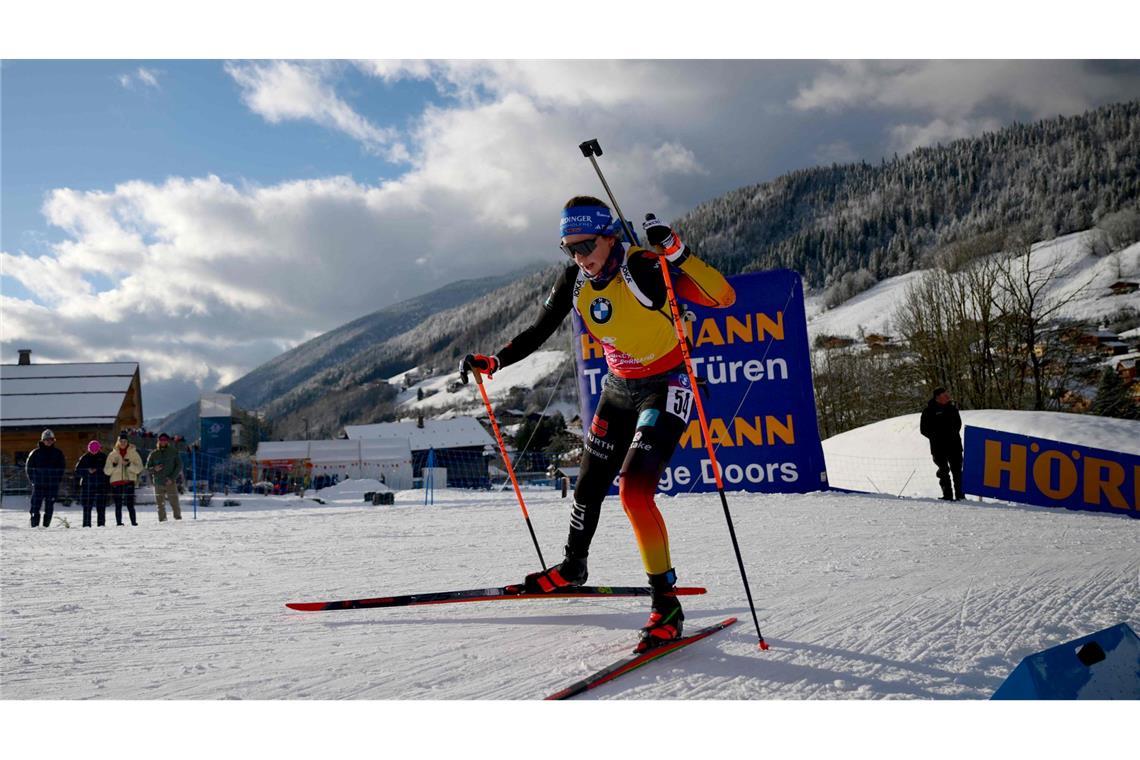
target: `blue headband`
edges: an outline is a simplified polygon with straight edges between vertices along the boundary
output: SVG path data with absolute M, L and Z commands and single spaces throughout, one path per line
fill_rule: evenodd
M 575 206 L 562 211 L 560 230 L 560 237 L 581 234 L 614 235 L 618 234 L 621 227 L 620 221 L 613 216 L 608 208 L 601 206 Z

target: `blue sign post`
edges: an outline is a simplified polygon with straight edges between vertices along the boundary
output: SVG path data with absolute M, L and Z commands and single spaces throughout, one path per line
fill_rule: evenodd
M 685 323 L 690 333 L 695 375 L 704 381 L 702 391 L 712 440 L 726 489 L 762 492 L 807 492 L 828 488 L 816 416 L 802 283 L 798 274 L 788 269 L 729 277 L 738 297 L 734 305 L 723 310 L 686 304 L 696 319 Z M 667 494 L 716 491 L 715 478 L 703 442 L 695 412 L 657 488 Z M 577 367 L 581 416 L 585 428 L 592 421 L 607 370 L 601 343 L 586 332 L 580 318 L 574 313 L 574 351 Z

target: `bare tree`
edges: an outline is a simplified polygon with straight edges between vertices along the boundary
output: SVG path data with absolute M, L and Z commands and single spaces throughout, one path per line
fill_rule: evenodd
M 1018 331 L 1024 356 L 1031 371 L 1034 398 L 1033 409 L 1045 409 L 1045 366 L 1048 360 L 1047 347 L 1042 340 L 1044 326 L 1059 315 L 1061 310 L 1085 291 L 1091 282 L 1091 278 L 1078 287 L 1063 295 L 1054 292 L 1061 280 L 1073 274 L 1072 265 L 1066 265 L 1060 257 L 1043 264 L 1032 260 L 1032 236 L 1024 229 L 1009 237 L 1010 244 L 1007 256 L 1002 260 L 999 275 L 995 281 L 994 304 L 1000 315 Z

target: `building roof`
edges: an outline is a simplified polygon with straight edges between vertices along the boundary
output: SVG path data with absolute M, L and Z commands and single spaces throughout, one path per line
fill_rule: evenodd
M 114 425 L 139 366 L 138 363 L 74 363 L 70 364 L 54 364 L 0 365 L 0 424 L 4 427 L 61 426 L 72 425 Z
M 421 429 L 416 422 L 381 423 L 366 425 L 345 425 L 345 431 L 349 438 L 354 440 L 373 439 L 408 439 L 412 451 L 477 446 L 494 445 L 494 440 L 474 417 L 461 416 L 445 420 L 425 420 Z
M 1127 368 L 1134 366 L 1140 357 L 1140 352 L 1133 352 L 1131 353 L 1119 355 L 1113 357 L 1102 363 L 1110 366 L 1115 369 L 1119 369 L 1122 364 Z
M 395 460 L 411 462 L 411 452 L 407 439 L 379 440 L 340 440 L 292 441 L 260 442 L 254 459 L 259 462 L 278 462 L 308 460 L 314 465 L 390 461 Z

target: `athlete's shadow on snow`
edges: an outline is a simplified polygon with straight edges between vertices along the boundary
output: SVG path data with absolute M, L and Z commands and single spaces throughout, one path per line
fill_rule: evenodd
M 921 699 L 985 699 L 1002 680 L 989 677 L 957 673 L 917 663 L 911 663 L 858 652 L 778 639 L 768 639 L 771 653 L 728 654 L 723 651 L 725 639 L 722 635 L 709 641 L 720 643 L 716 650 L 702 643 L 674 655 L 661 665 L 680 669 L 697 684 L 702 676 L 723 679 L 730 684 L 730 698 L 786 699 L 791 692 L 793 697 L 835 699 L 871 699 L 889 696 L 900 696 Z M 582 695 L 582 699 L 613 698 L 655 684 L 664 672 L 650 667 L 606 686 L 605 690 Z M 870 676 L 845 670 L 794 663 L 782 658 L 788 653 L 810 655 L 817 659 L 822 655 L 881 666 L 881 677 Z M 733 633 L 732 648 L 737 648 L 742 639 L 755 649 L 755 636 L 738 628 L 747 621 L 742 619 Z M 929 681 L 937 685 L 965 687 L 967 693 L 959 695 L 931 690 Z M 740 677 L 756 679 L 757 688 L 738 687 Z M 924 684 L 915 683 L 906 677 L 907 672 L 922 674 Z M 663 698 L 651 689 L 636 697 Z M 719 698 L 710 692 L 709 699 Z M 782 686 L 796 687 L 790 690 Z
M 383 619 L 322 621 L 323 625 L 333 628 L 349 626 L 399 625 L 442 625 L 551 626 L 580 626 L 588 625 L 609 630 L 622 631 L 636 631 L 644 622 L 648 610 L 633 610 L 626 612 L 594 612 L 568 610 L 564 614 L 540 616 L 528 614 L 523 609 L 515 616 L 433 618 L 412 618 L 394 619 L 390 617 Z M 702 612 L 700 617 L 722 615 L 723 611 Z
M 960 673 L 917 662 L 898 660 L 873 654 L 806 643 L 776 639 L 769 642 L 771 646 L 782 651 L 799 652 L 816 656 L 836 657 L 879 666 L 890 676 L 897 678 L 907 672 L 920 674 L 942 685 L 956 685 L 976 694 L 954 695 L 930 691 L 917 684 L 909 684 L 902 680 L 887 680 L 839 671 L 781 663 L 781 667 L 788 664 L 791 668 L 835 676 L 834 680 L 842 680 L 848 684 L 847 690 L 863 685 L 869 686 L 875 695 L 890 694 L 902 694 L 922 698 L 985 698 L 1000 685 L 1003 679 L 978 673 Z
M 730 614 L 739 617 L 739 622 L 729 631 L 671 656 L 660 665 L 682 668 L 688 675 L 728 679 L 755 678 L 760 687 L 754 691 L 732 692 L 742 698 L 788 698 L 780 685 L 794 686 L 797 696 L 809 688 L 808 700 L 823 690 L 823 699 L 901 697 L 924 699 L 985 699 L 1003 679 L 978 673 L 960 673 L 917 662 L 909 662 L 867 653 L 794 641 L 768 638 L 771 653 L 726 654 L 723 647 L 727 641 L 735 649 L 743 642 L 755 651 L 755 635 L 746 609 L 734 608 L 693 610 L 687 623 L 693 630 Z M 534 626 L 589 626 L 632 634 L 644 621 L 645 610 L 595 612 L 567 610 L 562 614 L 537 616 L 520 609 L 517 615 L 441 618 L 398 618 L 392 617 L 320 622 L 331 629 L 350 626 L 453 625 Z M 641 672 L 628 675 L 601 690 L 580 696 L 585 699 L 615 697 L 655 683 L 663 672 L 652 665 Z M 853 671 L 787 662 L 788 655 L 818 660 L 824 657 L 854 662 Z M 866 670 L 868 665 L 879 667 L 876 677 L 857 673 L 855 669 Z M 962 694 L 930 689 L 934 687 L 956 687 Z M 908 673 L 919 675 L 924 683 L 918 684 L 907 678 Z M 640 696 L 661 699 L 651 690 Z M 617 657 L 622 648 L 616 645 L 612 654 Z M 827 689 L 842 680 L 843 687 Z

